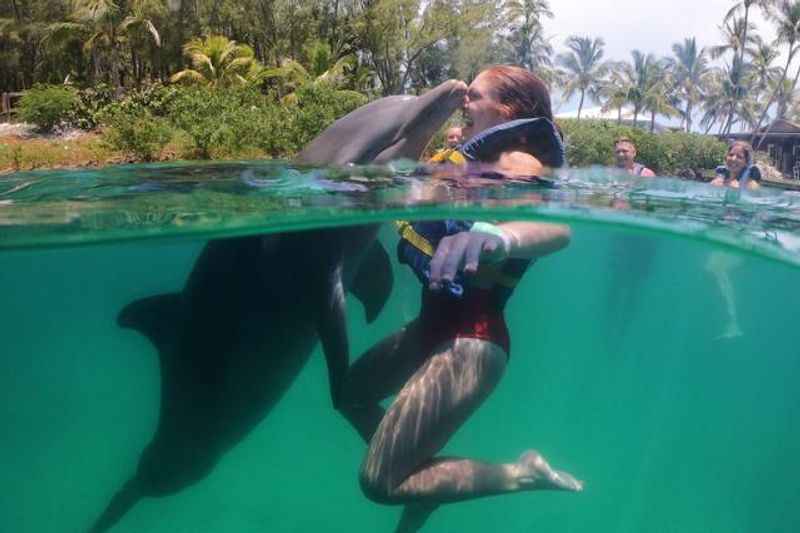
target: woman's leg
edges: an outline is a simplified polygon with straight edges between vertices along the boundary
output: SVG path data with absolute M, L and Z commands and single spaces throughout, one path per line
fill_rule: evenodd
M 498 383 L 504 371 L 507 357 L 502 349 L 490 342 L 469 338 L 454 340 L 432 354 L 412 376 L 384 416 L 370 442 L 369 450 L 361 470 L 361 485 L 368 497 L 382 503 L 415 503 L 426 506 L 515 491 L 541 489 L 581 490 L 582 485 L 568 474 L 552 470 L 543 458 L 535 452 L 527 452 L 517 463 L 494 465 L 469 459 L 434 457 L 452 435 L 481 404 Z
M 350 366 L 342 389 L 339 409 L 368 444 L 385 413 L 380 402 L 391 395 L 396 394 L 423 363 L 430 354 L 426 350 L 422 331 L 416 319 L 395 333 L 375 345 Z

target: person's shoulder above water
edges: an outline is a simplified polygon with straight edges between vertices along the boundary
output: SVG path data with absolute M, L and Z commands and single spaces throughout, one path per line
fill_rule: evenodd
M 521 151 L 508 151 L 501 154 L 496 163 L 496 166 L 499 171 L 509 175 L 524 176 L 540 176 L 545 172 L 545 168 L 541 161 L 529 153 Z
M 655 177 L 656 175 L 654 171 L 649 168 L 645 166 L 642 166 L 641 171 L 640 169 L 639 175 L 643 177 Z

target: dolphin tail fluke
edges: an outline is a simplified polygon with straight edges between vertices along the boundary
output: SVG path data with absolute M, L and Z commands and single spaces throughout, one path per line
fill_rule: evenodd
M 89 533 L 103 533 L 109 530 L 117 524 L 121 519 L 142 497 L 142 495 L 139 484 L 133 480 L 129 480 L 114 496 L 102 514 L 89 530 Z
M 120 327 L 134 329 L 149 338 L 159 351 L 163 351 L 174 337 L 177 330 L 176 326 L 179 322 L 182 315 L 182 297 L 180 293 L 169 293 L 149 297 L 134 301 L 123 308 L 118 316 L 117 321 Z
M 360 265 L 359 269 L 349 290 L 361 301 L 365 308 L 367 323 L 373 322 L 380 312 L 391 294 L 393 283 L 393 276 L 390 259 L 387 252 L 380 242 L 375 241 L 368 250 Z

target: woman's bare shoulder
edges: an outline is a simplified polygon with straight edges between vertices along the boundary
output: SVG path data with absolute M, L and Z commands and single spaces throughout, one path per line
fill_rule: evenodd
M 528 153 L 520 151 L 510 151 L 502 153 L 498 159 L 496 164 L 499 170 L 508 174 L 523 176 L 537 176 L 542 175 L 545 167 L 537 158 Z

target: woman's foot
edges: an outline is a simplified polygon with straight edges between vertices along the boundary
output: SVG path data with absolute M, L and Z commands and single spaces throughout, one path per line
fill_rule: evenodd
M 583 491 L 583 482 L 576 479 L 569 473 L 552 469 L 543 456 L 533 449 L 523 453 L 514 468 L 517 482 L 521 490 L 554 490 Z

